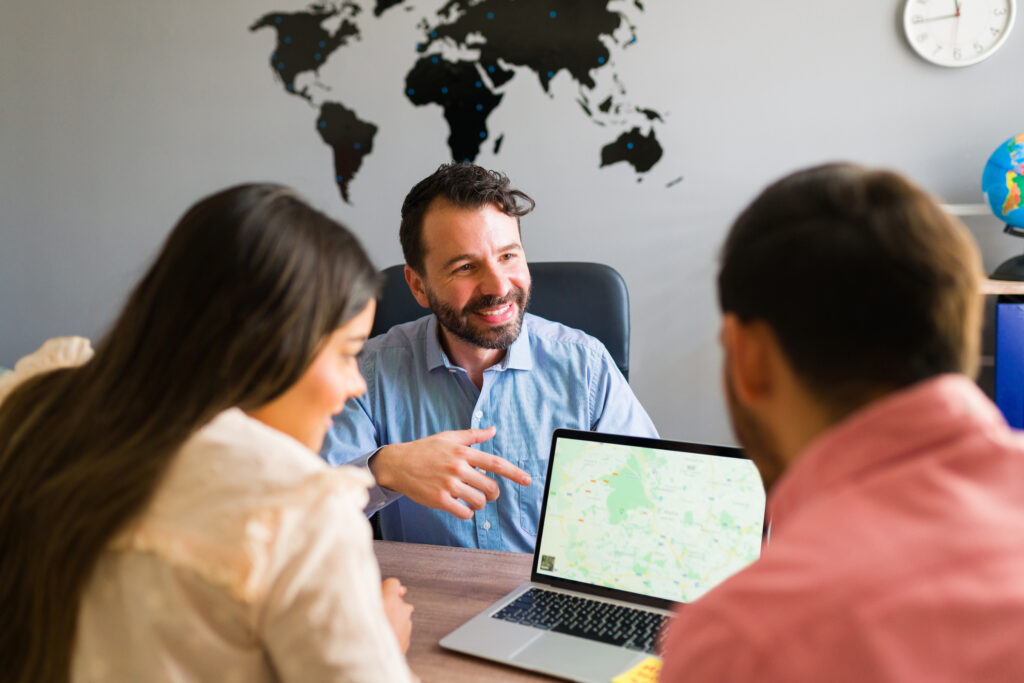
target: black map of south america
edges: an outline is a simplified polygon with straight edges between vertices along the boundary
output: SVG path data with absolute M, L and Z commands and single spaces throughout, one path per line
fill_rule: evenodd
M 664 123 L 662 113 L 632 104 L 626 99 L 627 91 L 612 70 L 613 92 L 601 92 L 595 77 L 613 69 L 615 52 L 637 45 L 636 30 L 624 13 L 608 8 L 619 3 L 596 0 L 451 0 L 417 25 L 422 34 L 410 37 L 413 59 L 402 85 L 407 101 L 416 107 L 439 105 L 450 132 L 446 142 L 453 160 L 475 161 L 485 143 L 499 155 L 505 135 L 492 136 L 487 120 L 505 99 L 504 87 L 514 78 L 532 77 L 547 95 L 552 80 L 566 73 L 578 87 L 577 105 L 593 124 L 611 129 L 608 143 L 595 152 L 595 165 L 602 167 L 622 162 L 631 165 L 640 180 L 662 158 L 663 150 L 655 135 L 654 125 Z M 328 60 L 344 58 L 344 48 L 362 37 L 360 22 L 379 21 L 390 11 L 415 11 L 408 0 L 378 0 L 374 3 L 347 2 L 311 4 L 300 11 L 267 13 L 252 24 L 249 31 L 274 30 L 277 39 L 268 63 L 287 94 L 300 98 L 319 110 L 314 122 L 320 137 L 333 151 L 335 180 L 343 201 L 351 203 L 350 186 L 373 149 L 379 126 L 358 116 L 358 103 L 318 99 L 320 92 L 335 92 L 318 81 L 320 70 Z M 633 0 L 632 8 L 639 13 L 645 10 L 640 0 Z

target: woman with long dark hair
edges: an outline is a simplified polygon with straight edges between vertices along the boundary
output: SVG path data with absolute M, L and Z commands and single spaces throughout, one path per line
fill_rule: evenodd
M 68 349 L 45 350 L 0 404 L 0 675 L 3 681 L 180 680 L 296 680 L 409 681 L 403 650 L 408 648 L 411 607 L 400 598 L 404 590 L 393 578 L 381 584 L 363 508 L 369 476 L 353 468 L 330 468 L 316 455 L 332 415 L 365 389 L 355 358 L 371 327 L 378 284 L 376 271 L 352 234 L 283 187 L 265 184 L 234 187 L 200 201 L 184 215 L 91 359 L 78 341 Z

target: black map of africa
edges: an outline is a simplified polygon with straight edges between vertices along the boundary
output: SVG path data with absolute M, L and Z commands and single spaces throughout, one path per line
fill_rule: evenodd
M 620 128 L 620 133 L 599 151 L 600 167 L 625 161 L 637 172 L 639 181 L 662 157 L 663 151 L 655 135 L 653 124 L 663 122 L 661 113 L 625 102 L 626 89 L 612 72 L 613 93 L 600 92 L 594 75 L 613 68 L 613 56 L 606 43 L 611 43 L 617 51 L 637 44 L 635 30 L 624 14 L 608 9 L 610 3 L 597 0 L 450 0 L 431 19 L 423 19 L 417 27 L 423 32 L 413 47 L 420 56 L 407 73 L 404 84 L 406 97 L 414 106 L 440 105 L 450 132 L 447 142 L 453 160 L 474 161 L 492 135 L 486 121 L 504 99 L 503 87 L 514 78 L 531 74 L 547 94 L 552 80 L 565 71 L 578 86 L 577 102 L 584 113 L 595 125 Z M 267 13 L 250 26 L 251 32 L 271 27 L 276 33 L 276 44 L 269 64 L 288 94 L 304 99 L 320 110 L 315 122 L 320 136 L 334 153 L 335 180 L 344 201 L 351 204 L 350 185 L 372 150 L 379 126 L 360 118 L 350 104 L 336 101 L 316 102 L 309 84 L 297 85 L 298 76 L 310 73 L 316 85 L 321 67 L 340 49 L 361 38 L 359 26 L 365 5 L 350 0 L 338 3 L 309 5 L 304 11 Z M 376 0 L 372 10 L 375 21 L 392 8 L 407 4 L 405 0 Z M 493 154 L 499 154 L 504 137 L 500 135 L 491 143 Z M 634 0 L 635 10 L 644 11 L 640 0 Z M 445 54 L 457 53 L 471 57 L 450 58 Z

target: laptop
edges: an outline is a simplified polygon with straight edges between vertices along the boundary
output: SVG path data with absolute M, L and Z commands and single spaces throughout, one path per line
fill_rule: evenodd
M 604 683 L 657 654 L 659 634 L 676 603 L 689 603 L 759 557 L 764 529 L 765 493 L 757 468 L 737 448 L 560 429 L 553 436 L 530 580 L 439 641 L 443 648 L 566 679 Z

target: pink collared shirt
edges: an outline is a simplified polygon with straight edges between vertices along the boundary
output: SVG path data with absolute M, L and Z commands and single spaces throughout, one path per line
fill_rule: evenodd
M 1024 436 L 1009 429 L 999 412 L 968 378 L 948 374 L 916 385 L 861 410 L 816 439 L 783 477 L 768 498 L 773 535 L 760 560 L 693 603 L 682 607 L 670 628 L 664 649 L 663 681 L 1024 681 Z

